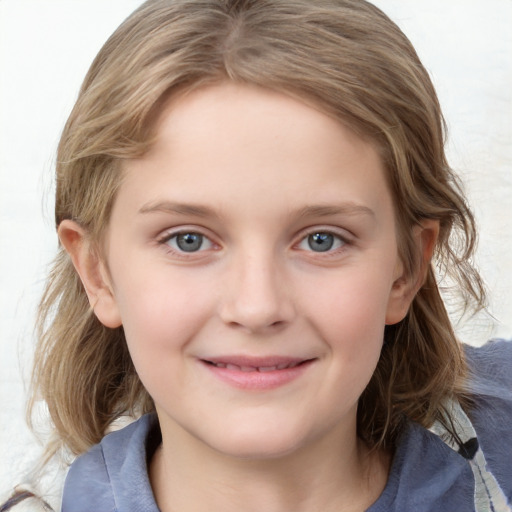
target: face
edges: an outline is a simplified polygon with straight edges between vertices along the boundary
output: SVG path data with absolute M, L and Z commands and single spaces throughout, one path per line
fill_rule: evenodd
M 124 164 L 125 177 L 114 205 L 104 252 L 109 271 L 108 285 L 113 304 L 105 324 L 122 323 L 137 373 L 156 404 L 164 439 L 177 439 L 226 454 L 247 457 L 279 456 L 334 436 L 355 439 L 356 402 L 373 374 L 382 347 L 384 326 L 404 316 L 402 266 L 398 256 L 392 202 L 380 160 L 373 146 L 318 110 L 282 93 L 227 83 L 195 90 L 169 102 L 157 123 L 157 141 L 147 156 Z M 102 320 L 101 300 L 96 312 Z

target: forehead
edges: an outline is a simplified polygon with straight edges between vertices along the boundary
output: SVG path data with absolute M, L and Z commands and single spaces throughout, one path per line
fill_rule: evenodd
M 247 209 L 258 209 L 258 199 L 263 199 L 267 205 L 300 208 L 306 204 L 330 204 L 338 202 L 369 203 L 379 207 L 387 206 L 390 201 L 380 157 L 372 144 L 358 136 L 338 121 L 328 116 L 315 106 L 282 93 L 256 87 L 227 82 L 209 86 L 180 94 L 166 104 L 155 125 L 156 139 L 149 152 L 142 158 L 124 162 L 125 182 L 120 190 L 130 191 L 133 202 L 140 205 L 161 200 L 172 200 L 210 203 L 216 209 L 235 199 Z

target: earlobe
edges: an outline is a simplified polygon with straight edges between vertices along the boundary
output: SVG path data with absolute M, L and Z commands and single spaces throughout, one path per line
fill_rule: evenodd
M 59 224 L 58 233 L 61 244 L 69 255 L 86 291 L 91 306 L 96 316 L 106 327 L 115 328 L 122 324 L 116 300 L 104 262 L 102 261 L 90 240 L 85 229 L 76 222 L 71 220 L 64 220 Z
M 405 274 L 403 264 L 400 262 L 398 266 L 397 277 L 393 284 L 388 303 L 386 315 L 386 325 L 392 325 L 398 323 L 405 317 L 414 298 L 419 290 L 424 284 L 439 234 L 439 221 L 431 219 L 425 219 L 413 228 L 413 235 L 418 257 L 418 262 L 414 272 L 409 275 Z

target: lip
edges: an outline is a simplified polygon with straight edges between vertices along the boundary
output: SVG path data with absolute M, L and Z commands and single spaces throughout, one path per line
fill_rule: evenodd
M 200 359 L 203 366 L 221 380 L 233 386 L 241 389 L 262 391 L 274 389 L 285 385 L 300 377 L 314 362 L 315 358 L 301 358 L 281 356 L 253 357 L 238 355 L 231 355 Z

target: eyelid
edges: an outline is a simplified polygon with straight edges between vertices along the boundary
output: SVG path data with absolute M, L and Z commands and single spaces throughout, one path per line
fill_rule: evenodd
M 338 227 L 323 225 L 315 225 L 302 229 L 297 236 L 298 240 L 302 240 L 308 236 L 317 233 L 324 233 L 333 235 L 339 238 L 345 242 L 350 243 L 354 240 L 355 236 L 351 232 L 346 229 Z
M 155 237 L 158 242 L 164 242 L 169 239 L 180 234 L 192 233 L 199 234 L 211 240 L 213 239 L 213 234 L 207 229 L 203 227 L 191 224 L 191 225 L 185 224 L 187 225 L 178 225 L 174 227 L 170 227 L 159 231 L 159 232 Z
M 310 236 L 318 233 L 329 234 L 339 239 L 343 244 L 341 247 L 323 252 L 319 251 L 305 250 L 305 252 L 309 252 L 320 255 L 328 256 L 344 250 L 348 245 L 352 245 L 354 241 L 354 235 L 344 229 L 330 226 L 319 226 L 309 227 L 301 231 L 297 236 L 298 240 L 293 247 L 297 247 Z
M 192 258 L 202 256 L 207 251 L 213 248 L 217 248 L 220 246 L 214 240 L 212 235 L 206 233 L 204 228 L 200 228 L 196 226 L 180 226 L 175 228 L 169 228 L 156 237 L 156 241 L 158 245 L 165 246 L 165 249 L 172 254 L 182 258 Z M 182 234 L 196 234 L 201 236 L 209 242 L 210 246 L 207 248 L 189 252 L 176 249 L 171 246 L 167 243 L 174 238 L 175 238 Z

